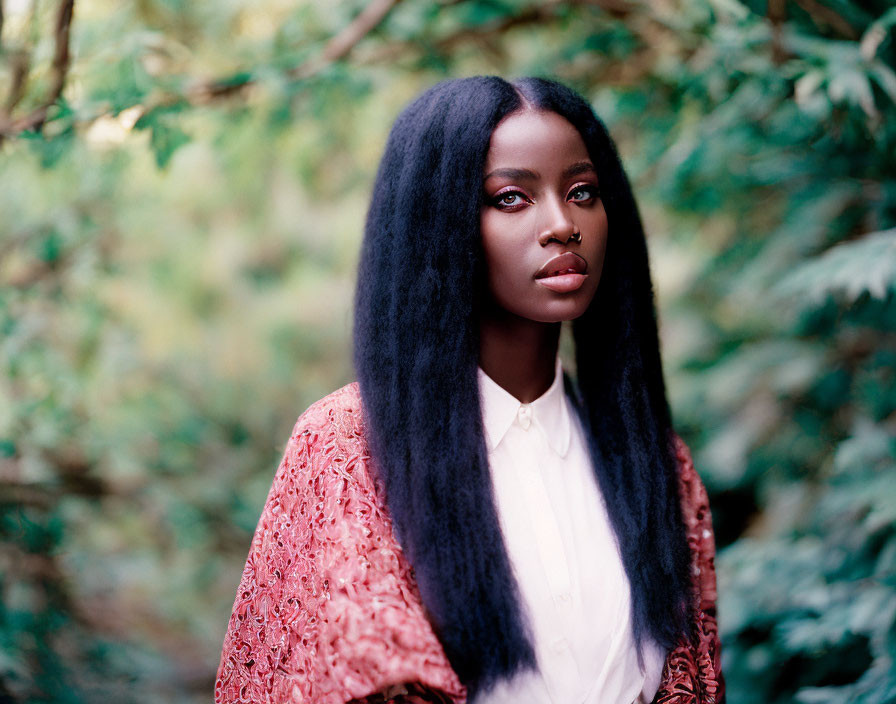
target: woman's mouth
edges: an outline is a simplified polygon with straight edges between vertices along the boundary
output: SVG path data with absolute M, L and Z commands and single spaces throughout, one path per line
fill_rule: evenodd
M 557 292 L 566 293 L 579 289 L 587 278 L 587 262 L 580 256 L 572 252 L 565 252 L 548 260 L 534 276 L 537 283 L 549 289 Z

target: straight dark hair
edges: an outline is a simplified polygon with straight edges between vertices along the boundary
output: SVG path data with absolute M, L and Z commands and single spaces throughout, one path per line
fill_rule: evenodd
M 373 467 L 383 480 L 394 530 L 412 566 L 428 616 L 457 675 L 473 695 L 523 668 L 535 667 L 535 655 L 497 517 L 483 432 L 477 377 L 479 311 L 483 301 L 484 264 L 479 225 L 483 196 L 483 171 L 491 136 L 501 119 L 524 108 L 555 112 L 578 129 L 596 169 L 609 225 L 608 245 L 597 294 L 587 311 L 573 323 L 578 381 L 576 404 L 588 436 L 596 478 L 605 500 L 631 587 L 634 632 L 640 656 L 645 636 L 671 650 L 689 630 L 689 555 L 681 516 L 672 430 L 663 380 L 645 238 L 634 198 L 611 139 L 586 102 L 575 92 L 556 82 L 530 77 L 511 83 L 495 76 L 444 81 L 425 92 L 402 112 L 391 131 L 374 186 L 361 253 L 355 305 L 355 358 Z

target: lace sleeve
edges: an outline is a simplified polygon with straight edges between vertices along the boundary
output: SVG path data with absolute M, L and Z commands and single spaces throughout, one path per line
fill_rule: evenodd
M 664 669 L 661 687 L 654 700 L 654 704 L 722 704 L 725 700 L 724 680 L 721 669 L 720 646 L 716 615 L 716 601 L 715 548 L 711 517 L 706 490 L 694 468 L 690 453 L 684 442 L 676 436 L 675 449 L 679 464 L 682 513 L 691 554 L 692 582 L 695 618 L 689 641 L 682 643 L 668 655 Z
M 392 534 L 391 523 L 368 469 L 369 462 L 356 386 L 350 385 L 312 406 L 297 422 L 275 477 L 253 539 L 228 626 L 215 689 L 215 704 L 276 702 L 280 704 L 339 704 L 389 690 L 397 684 L 415 682 L 447 697 L 447 701 L 463 702 L 465 694 L 427 621 L 408 564 Z

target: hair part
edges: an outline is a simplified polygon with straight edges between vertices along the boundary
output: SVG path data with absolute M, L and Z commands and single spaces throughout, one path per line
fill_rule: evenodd
M 531 638 L 502 536 L 491 485 L 478 391 L 479 318 L 485 275 L 479 226 L 483 172 L 492 133 L 501 120 L 523 109 L 549 110 L 565 118 L 579 131 L 597 171 L 610 232 L 600 285 L 592 305 L 573 325 L 578 375 L 578 408 L 588 435 L 596 479 L 604 496 L 632 591 L 632 615 L 638 651 L 647 636 L 669 649 L 688 631 L 688 551 L 681 517 L 669 414 L 662 374 L 646 245 L 635 201 L 610 137 L 584 100 L 564 85 L 531 77 L 511 83 L 494 76 L 444 81 L 425 92 L 403 111 L 394 124 L 376 177 L 362 245 L 355 305 L 355 357 L 373 466 L 383 480 L 394 530 L 413 568 L 428 616 L 457 675 L 472 694 L 536 663 Z

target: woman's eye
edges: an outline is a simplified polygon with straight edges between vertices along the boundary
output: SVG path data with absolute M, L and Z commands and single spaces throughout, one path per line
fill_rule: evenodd
M 516 191 L 509 191 L 497 195 L 493 201 L 497 208 L 506 208 L 521 205 L 527 201 L 526 197 L 521 193 Z
M 598 191 L 596 187 L 588 185 L 581 185 L 573 188 L 570 192 L 568 198 L 573 201 L 578 201 L 580 202 L 589 200 L 594 198 L 598 195 Z

